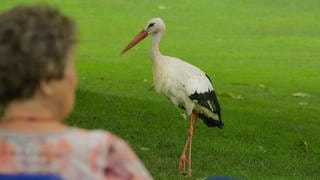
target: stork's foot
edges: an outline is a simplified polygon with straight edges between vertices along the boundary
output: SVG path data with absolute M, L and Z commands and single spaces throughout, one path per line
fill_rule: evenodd
M 188 169 L 187 172 L 186 177 L 192 177 L 192 169 Z
M 181 155 L 180 159 L 179 160 L 178 170 L 180 174 L 185 175 L 187 177 L 192 177 L 192 170 L 188 168 L 187 170 L 186 168 L 186 164 L 188 164 L 187 159 L 186 161 L 186 157 L 185 155 Z
M 180 160 L 179 158 L 178 171 L 181 173 L 185 173 L 186 167 L 186 156 L 185 155 L 181 155 Z

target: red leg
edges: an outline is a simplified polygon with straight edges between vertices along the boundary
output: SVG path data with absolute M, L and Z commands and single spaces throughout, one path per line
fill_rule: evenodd
M 179 160 L 178 171 L 181 172 L 185 172 L 186 160 L 186 151 L 188 147 L 190 138 L 188 137 L 190 136 L 188 136 L 185 144 L 181 155 Z
M 192 163 L 191 159 L 192 149 L 192 139 L 194 128 L 195 123 L 198 117 L 198 113 L 194 111 L 193 111 L 191 115 L 190 114 L 190 119 L 189 136 L 189 150 L 188 165 L 188 169 L 187 176 L 190 177 L 192 176 Z
M 192 119 L 192 113 L 189 117 L 189 123 L 190 121 L 189 129 L 189 133 L 185 144 L 181 155 L 179 160 L 178 171 L 182 173 L 185 173 L 186 171 L 186 162 L 188 165 L 190 161 L 187 162 L 186 157 L 186 152 L 190 146 L 190 137 L 191 137 L 190 135 L 192 126 L 191 125 L 193 120 Z M 190 159 L 189 157 L 188 161 Z

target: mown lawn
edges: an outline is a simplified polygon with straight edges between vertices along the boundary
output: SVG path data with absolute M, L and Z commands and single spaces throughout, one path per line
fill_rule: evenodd
M 149 57 L 149 39 L 143 42 L 123 56 L 119 55 L 120 51 L 144 26 L 151 17 L 163 17 L 168 29 L 161 42 L 161 51 L 165 54 L 181 58 L 205 70 L 214 80 L 215 87 L 218 92 L 225 126 L 223 130 L 209 129 L 201 122 L 197 122 L 193 144 L 193 179 L 200 179 L 210 175 L 236 177 L 240 179 L 320 179 L 320 157 L 320 90 L 320 0 L 278 0 L 270 1 L 248 0 L 226 0 L 222 1 L 194 0 L 181 1 L 161 0 L 150 1 L 146 0 L 135 1 L 117 0 L 50 0 L 45 1 L 29 0 L 2 0 L 0 4 L 1 12 L 17 4 L 45 2 L 58 7 L 75 19 L 79 27 L 80 42 L 77 48 L 77 67 L 79 78 L 79 85 L 75 110 L 67 120 L 68 124 L 91 129 L 106 129 L 117 134 L 129 143 L 156 179 L 184 179 L 175 169 L 187 134 L 188 122 L 182 118 L 180 110 L 176 108 L 164 97 L 149 90 L 152 84 L 151 65 Z M 299 92 L 308 93 L 310 97 L 293 97 L 292 94 Z M 232 98 L 231 94 L 243 97 L 243 99 Z

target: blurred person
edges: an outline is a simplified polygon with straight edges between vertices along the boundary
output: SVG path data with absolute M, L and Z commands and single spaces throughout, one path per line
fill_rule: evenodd
M 46 6 L 18 6 L 0 15 L 0 105 L 5 109 L 0 121 L 0 174 L 13 174 L 17 173 L 38 174 L 46 173 L 58 175 L 64 179 L 153 179 L 125 141 L 106 131 L 100 130 L 86 130 L 68 126 L 62 121 L 73 110 L 77 78 L 74 65 L 74 46 L 76 42 L 75 25 L 73 21 L 54 8 Z

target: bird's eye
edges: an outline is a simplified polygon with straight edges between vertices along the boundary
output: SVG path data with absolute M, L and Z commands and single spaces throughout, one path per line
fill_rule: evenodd
M 148 27 L 149 28 L 154 26 L 156 24 L 153 22 L 149 24 Z

